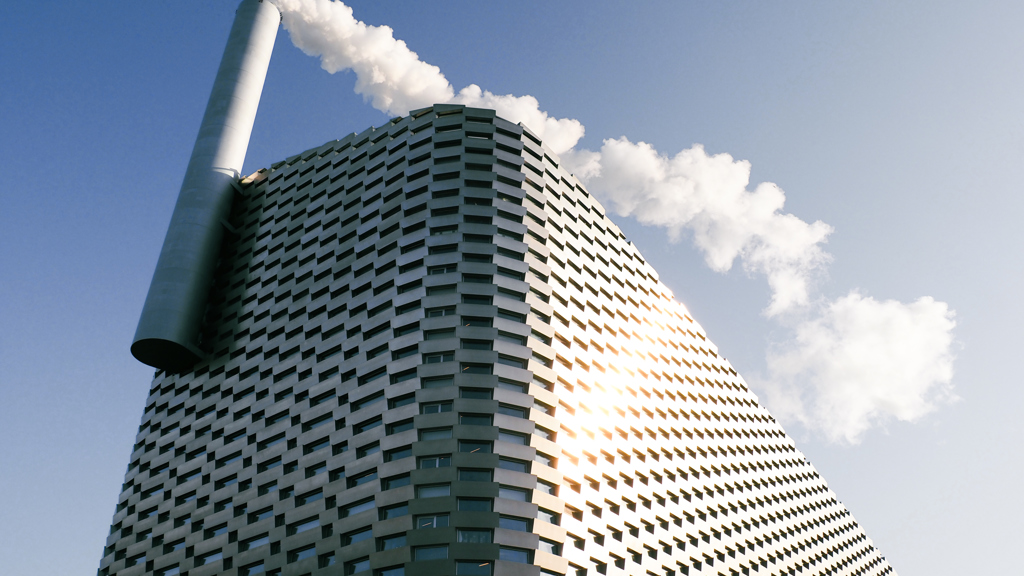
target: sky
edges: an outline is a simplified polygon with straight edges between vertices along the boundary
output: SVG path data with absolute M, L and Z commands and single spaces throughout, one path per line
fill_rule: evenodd
M 1024 180 L 1023 40 L 1017 28 L 1024 6 L 1009 2 L 863 2 L 846 5 L 806 2 L 379 3 L 350 1 L 355 17 L 372 25 L 388 25 L 421 59 L 439 67 L 456 90 L 474 83 L 497 94 L 533 95 L 553 117 L 577 119 L 587 128 L 578 148 L 599 151 L 605 138 L 644 141 L 667 156 L 701 143 L 707 152 L 750 162 L 751 187 L 771 181 L 785 192 L 785 213 L 833 228 L 822 248 L 832 257 L 813 283 L 816 302 L 836 302 L 854 289 L 866 297 L 910 303 L 928 296 L 956 311 L 950 396 L 911 422 L 881 418 L 850 443 L 796 417 L 780 421 L 900 574 L 1014 573 L 1024 510 L 1020 379 L 1011 364 L 1023 346 L 1021 184 Z M 10 5 L 0 23 L 0 155 L 6 165 L 0 192 L 0 445 L 0 562 L 11 575 L 95 574 L 153 372 L 130 357 L 128 349 L 236 6 L 235 0 L 92 4 L 43 1 Z M 772 294 L 762 275 L 735 264 L 727 273 L 713 271 L 686 230 L 674 244 L 663 227 L 611 215 L 757 393 L 767 400 L 773 373 L 767 358 L 791 337 L 792 326 L 766 313 Z M 327 74 L 280 31 L 243 173 L 389 119 L 353 92 L 353 73 Z

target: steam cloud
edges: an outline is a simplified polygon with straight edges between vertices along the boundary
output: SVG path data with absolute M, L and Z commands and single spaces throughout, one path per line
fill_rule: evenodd
M 712 270 L 726 273 L 738 258 L 746 273 L 765 275 L 773 296 L 765 313 L 778 320 L 794 334 L 788 341 L 773 345 L 768 353 L 768 376 L 760 385 L 772 410 L 781 417 L 794 419 L 834 441 L 857 442 L 870 427 L 895 419 L 913 422 L 952 398 L 954 312 L 945 304 L 926 297 L 909 304 L 875 300 L 855 292 L 831 302 L 812 296 L 814 281 L 832 257 L 822 248 L 833 228 L 822 222 L 808 223 L 784 211 L 785 193 L 773 183 L 761 183 L 749 191 L 750 164 L 725 154 L 709 155 L 699 144 L 668 157 L 644 142 L 633 143 L 625 137 L 604 140 L 600 151 L 574 150 L 585 129 L 578 120 L 552 118 L 532 96 L 496 95 L 473 84 L 457 92 L 437 67 L 424 62 L 386 26 L 371 26 L 355 19 L 349 6 L 332 0 L 272 0 L 278 7 L 294 44 L 309 55 L 318 57 L 327 72 L 351 70 L 356 74 L 355 91 L 379 110 L 395 116 L 440 102 L 495 109 L 501 117 L 523 124 L 545 141 L 595 194 L 622 216 L 632 216 L 643 224 L 664 227 L 673 242 L 688 233 Z
M 953 312 L 943 303 L 926 296 L 908 305 L 892 300 L 882 302 L 852 292 L 826 306 L 817 316 L 799 323 L 792 340 L 776 346 L 769 356 L 770 378 L 761 386 L 777 418 L 800 420 L 808 428 L 822 431 L 830 440 L 856 443 L 872 425 L 883 424 L 888 417 L 911 422 L 934 410 L 938 404 L 955 399 L 950 386 L 953 373 Z
M 393 115 L 405 115 L 411 110 L 430 106 L 436 103 L 454 103 L 474 107 L 492 108 L 507 120 L 524 123 L 557 154 L 570 149 L 585 135 L 583 125 L 575 119 L 556 119 L 539 109 L 539 102 L 531 96 L 497 95 L 472 84 L 456 93 L 439 68 L 422 61 L 403 41 L 395 38 L 391 27 L 368 25 L 354 18 L 352 9 L 341 2 L 329 0 L 272 0 L 282 13 L 283 23 L 295 45 L 308 55 L 320 58 L 322 68 L 332 74 L 344 70 L 352 70 L 356 76 L 355 92 L 362 95 L 378 110 Z

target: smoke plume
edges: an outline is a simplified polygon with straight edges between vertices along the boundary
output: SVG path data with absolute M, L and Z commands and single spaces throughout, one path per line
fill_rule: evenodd
M 815 281 L 832 258 L 822 247 L 834 229 L 821 221 L 809 223 L 783 211 L 786 194 L 773 183 L 761 183 L 749 190 L 750 164 L 726 154 L 709 155 L 699 144 L 671 156 L 657 152 L 651 145 L 622 138 L 605 140 L 599 152 L 573 149 L 585 132 L 579 120 L 550 117 L 532 96 L 497 95 L 472 84 L 456 92 L 439 68 L 424 62 L 386 26 L 371 26 L 355 19 L 349 6 L 332 0 L 274 0 L 295 45 L 309 55 L 318 57 L 327 72 L 352 70 L 356 77 L 355 91 L 379 110 L 395 116 L 440 102 L 495 109 L 502 118 L 523 124 L 541 138 L 594 194 L 621 216 L 633 217 L 643 224 L 665 228 L 672 242 L 690 236 L 711 269 L 726 273 L 738 258 L 747 274 L 765 276 L 772 294 L 765 314 L 778 320 L 792 337 L 771 347 L 767 356 L 768 374 L 759 385 L 776 415 L 794 420 L 834 441 L 857 442 L 870 427 L 895 419 L 913 422 L 952 398 L 954 312 L 944 303 L 925 297 L 909 304 L 875 300 L 855 292 L 831 302 L 813 294 Z
M 797 420 L 810 429 L 820 431 L 830 440 L 857 443 L 869 428 L 893 418 L 903 421 L 914 421 L 936 409 L 938 405 L 956 399 L 952 392 L 954 312 L 944 303 L 925 296 L 910 304 L 890 300 L 880 301 L 853 292 L 827 304 L 813 316 L 797 324 L 792 339 L 774 346 L 768 356 L 769 377 L 759 386 L 776 416 L 785 421 Z
M 708 155 L 702 146 L 696 145 L 668 158 L 645 142 L 633 143 L 624 137 L 605 140 L 599 153 L 585 151 L 564 155 L 563 159 L 587 185 L 589 189 L 622 216 L 632 216 L 642 223 L 666 228 L 671 240 L 678 241 L 684 229 L 692 233 L 694 243 L 702 252 L 709 267 L 718 272 L 727 272 L 739 257 L 746 272 L 765 274 L 772 291 L 772 300 L 766 312 L 775 315 L 808 304 L 811 278 L 830 258 L 821 247 L 833 229 L 821 221 L 810 224 L 782 211 L 786 196 L 775 184 L 763 183 L 749 191 L 750 163 L 736 160 L 727 154 Z
M 575 119 L 556 119 L 539 109 L 538 101 L 531 96 L 497 95 L 471 84 L 456 93 L 439 68 L 422 61 L 403 41 L 395 38 L 391 27 L 368 25 L 354 18 L 352 9 L 343 3 L 329 0 L 272 0 L 282 13 L 283 24 L 295 45 L 308 55 L 320 58 L 322 68 L 331 73 L 350 70 L 356 75 L 355 92 L 363 96 L 374 108 L 391 115 L 405 115 L 411 110 L 430 106 L 436 103 L 455 103 L 473 107 L 492 108 L 507 120 L 523 123 L 557 153 L 571 149 L 585 133 L 582 124 Z

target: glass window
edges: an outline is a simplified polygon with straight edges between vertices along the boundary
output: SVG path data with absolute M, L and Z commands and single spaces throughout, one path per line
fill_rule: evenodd
M 458 498 L 457 503 L 457 507 L 459 511 L 477 511 L 490 512 L 492 508 L 492 499 L 470 498 Z
M 425 485 L 417 487 L 417 498 L 428 498 L 450 496 L 450 484 L 438 484 L 436 485 Z
M 420 430 L 419 437 L 421 441 L 426 441 L 452 438 L 452 428 L 436 428 L 434 429 Z
M 492 390 L 484 388 L 460 388 L 460 395 L 462 398 L 477 399 L 492 399 Z
M 458 478 L 460 481 L 481 482 L 490 482 L 492 479 L 492 471 L 488 469 L 459 469 L 458 474 Z
M 366 528 L 343 535 L 341 540 L 344 547 L 352 544 L 372 538 L 372 528 Z
M 435 560 L 448 559 L 448 545 L 437 545 L 435 546 L 421 546 L 414 548 L 413 559 L 416 561 Z
M 491 576 L 493 563 L 485 561 L 458 561 L 456 564 L 456 576 Z
M 447 412 L 452 412 L 452 402 L 435 402 L 433 403 L 426 403 L 421 405 L 421 414 L 429 414 Z
M 531 555 L 529 550 L 506 547 L 501 547 L 499 551 L 499 559 L 505 561 L 521 563 L 531 563 Z
M 490 442 L 478 441 L 459 441 L 459 451 L 465 453 L 478 453 L 480 454 L 492 452 L 492 446 Z
M 395 505 L 380 509 L 380 519 L 383 520 L 404 516 L 409 514 L 408 505 L 406 502 L 401 504 Z
M 433 515 L 427 515 L 417 516 L 415 523 L 416 528 L 430 528 L 447 527 L 449 524 L 449 514 L 435 514 Z
M 530 521 L 529 519 L 506 516 L 501 516 L 499 519 L 499 528 L 525 532 L 530 532 Z
M 300 548 L 289 551 L 287 557 L 287 561 L 290 563 L 297 562 L 309 558 L 314 557 L 316 553 L 315 545 L 311 544 Z
M 346 563 L 344 572 L 346 576 L 350 576 L 370 569 L 370 563 L 369 558 L 361 558 Z
M 381 551 L 389 550 L 399 548 L 407 545 L 406 535 L 404 533 L 385 537 L 378 539 L 378 550 Z
M 459 423 L 463 425 L 484 426 L 488 426 L 492 425 L 492 417 L 488 414 L 459 414 Z
M 492 534 L 490 530 L 482 529 L 459 529 L 457 532 L 457 541 L 464 543 L 492 543 Z
M 433 456 L 420 457 L 418 461 L 418 468 L 422 469 L 426 469 L 446 467 L 451 467 L 451 455 L 437 455 Z
M 520 501 L 529 501 L 529 490 L 502 486 L 499 489 L 499 497 L 506 499 Z

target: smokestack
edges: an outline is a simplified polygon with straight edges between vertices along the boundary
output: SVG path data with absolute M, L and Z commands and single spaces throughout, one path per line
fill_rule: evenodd
M 230 212 L 235 182 L 239 178 L 281 18 L 280 11 L 268 0 L 243 0 L 238 8 L 153 277 L 131 349 L 133 356 L 145 364 L 171 372 L 187 370 L 204 355 L 198 346 L 198 339 L 226 222 Z

